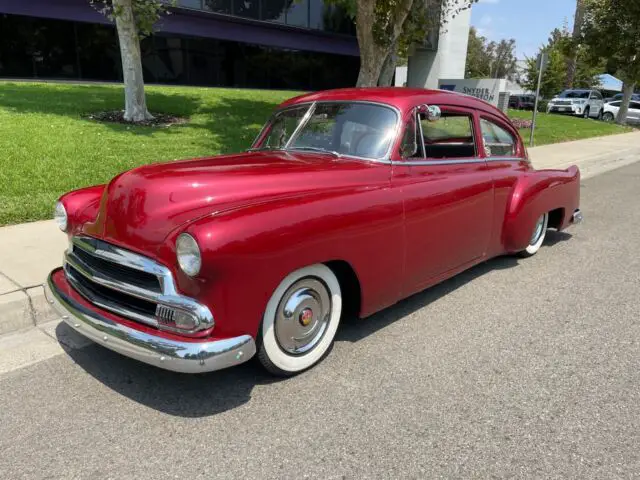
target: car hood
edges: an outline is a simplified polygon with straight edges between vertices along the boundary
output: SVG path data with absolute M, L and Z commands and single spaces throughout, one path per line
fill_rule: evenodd
M 148 165 L 131 170 L 114 178 L 104 190 L 96 220 L 83 226 L 84 233 L 139 251 L 154 251 L 175 228 L 207 215 L 214 215 L 227 210 L 287 197 L 295 197 L 315 193 L 322 190 L 356 187 L 382 181 L 389 176 L 389 166 L 379 163 L 338 158 L 326 154 L 261 151 L 240 154 Z

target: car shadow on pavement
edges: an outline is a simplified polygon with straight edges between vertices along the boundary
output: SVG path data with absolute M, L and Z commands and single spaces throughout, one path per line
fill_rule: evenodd
M 92 344 L 84 348 L 75 349 L 64 346 L 67 353 L 75 363 L 96 379 L 114 391 L 138 403 L 170 415 L 190 418 L 204 417 L 218 414 L 245 404 L 251 399 L 251 392 L 256 385 L 267 384 L 282 380 L 268 374 L 252 361 L 224 370 L 203 374 L 181 374 L 160 369 L 123 356 L 96 344 Z M 70 328 L 62 321 L 56 328 L 56 336 L 60 339 L 69 334 Z
M 544 245 L 546 247 L 551 247 L 557 244 L 562 242 L 567 241 L 572 238 L 573 235 L 565 231 L 548 230 L 545 238 Z
M 253 360 L 232 368 L 215 372 L 194 375 L 169 372 L 128 358 L 95 344 L 82 348 L 69 348 L 63 344 L 69 356 L 90 375 L 108 387 L 133 401 L 170 415 L 185 417 L 201 417 L 215 415 L 240 406 L 250 401 L 253 388 L 257 385 L 263 385 L 287 380 L 269 375 Z M 519 259 L 510 255 L 489 260 L 437 285 L 410 297 L 364 320 L 345 318 L 337 334 L 336 341 L 355 342 L 379 331 L 408 315 L 442 298 L 475 279 L 491 271 L 511 268 L 518 265 Z M 569 234 L 549 231 L 545 244 L 550 245 L 570 238 Z M 62 322 L 57 326 L 56 335 L 62 344 L 72 329 Z
M 504 256 L 492 259 L 475 266 L 451 278 L 402 300 L 394 305 L 363 320 L 355 318 L 347 319 L 341 326 L 336 337 L 336 341 L 356 342 L 390 325 L 404 317 L 444 297 L 477 278 L 491 271 L 511 268 L 517 266 L 520 259 L 514 256 Z

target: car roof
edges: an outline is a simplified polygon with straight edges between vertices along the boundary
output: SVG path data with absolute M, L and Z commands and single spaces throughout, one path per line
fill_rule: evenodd
M 281 104 L 281 108 L 303 103 L 329 101 L 354 101 L 380 103 L 392 106 L 404 113 L 415 106 L 423 103 L 435 105 L 441 105 L 465 107 L 484 111 L 502 118 L 508 121 L 508 117 L 501 111 L 487 102 L 471 96 L 449 91 L 401 87 L 368 87 L 364 88 L 349 88 L 319 91 L 298 96 L 288 100 Z

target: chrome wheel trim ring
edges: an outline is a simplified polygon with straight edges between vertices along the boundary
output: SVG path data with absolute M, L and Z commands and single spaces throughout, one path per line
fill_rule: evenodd
M 543 233 L 545 220 L 545 215 L 542 215 L 538 220 L 534 229 L 533 235 L 532 236 L 530 240 L 530 245 L 535 245 L 538 241 Z
M 297 281 L 286 290 L 277 308 L 274 324 L 274 330 L 276 342 L 282 351 L 290 355 L 300 355 L 308 353 L 317 346 L 327 329 L 331 316 L 331 297 L 327 287 L 320 279 L 313 277 L 306 277 Z

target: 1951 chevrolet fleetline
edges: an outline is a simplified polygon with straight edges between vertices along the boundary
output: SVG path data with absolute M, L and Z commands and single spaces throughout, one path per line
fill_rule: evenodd
M 363 318 L 492 257 L 507 254 L 533 255 L 539 250 L 548 228 L 561 230 L 582 219 L 579 207 L 579 171 L 574 165 L 566 170 L 534 170 L 519 134 L 502 112 L 478 99 L 449 92 L 399 88 L 339 89 L 303 95 L 281 104 L 246 153 L 141 166 L 117 176 L 107 184 L 76 190 L 60 197 L 54 216 L 69 240 L 62 267 L 51 272 L 45 289 L 47 297 L 73 329 L 107 348 L 158 367 L 181 372 L 205 372 L 236 365 L 256 356 L 271 373 L 290 376 L 313 366 L 330 351 L 342 315 L 353 307 L 353 313 Z

